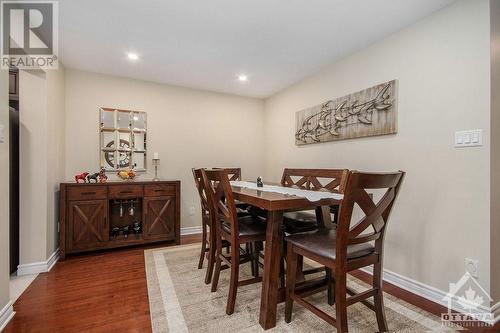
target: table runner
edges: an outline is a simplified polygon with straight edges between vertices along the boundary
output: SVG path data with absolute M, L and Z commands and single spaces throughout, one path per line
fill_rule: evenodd
M 245 181 L 231 181 L 232 186 L 245 188 L 262 191 L 279 193 L 282 194 L 296 196 L 305 198 L 311 202 L 315 202 L 319 201 L 323 199 L 330 199 L 343 200 L 343 194 L 335 193 L 324 191 L 316 191 L 306 190 L 295 188 L 271 185 L 265 185 L 262 187 L 258 187 L 256 183 Z

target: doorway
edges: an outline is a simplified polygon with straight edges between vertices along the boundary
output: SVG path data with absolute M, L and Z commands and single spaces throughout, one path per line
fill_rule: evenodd
M 10 225 L 9 229 L 10 259 L 10 274 L 16 273 L 19 262 L 19 247 L 20 243 L 19 234 L 19 152 L 19 72 L 16 68 L 9 70 L 9 118 L 10 136 L 9 141 L 10 159 L 9 163 L 10 183 L 10 193 L 9 197 L 10 203 Z

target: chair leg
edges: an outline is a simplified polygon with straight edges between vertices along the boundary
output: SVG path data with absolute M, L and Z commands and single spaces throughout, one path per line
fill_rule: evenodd
M 285 321 L 290 324 L 293 307 L 293 300 L 290 295 L 295 291 L 295 289 L 297 270 L 298 254 L 293 252 L 293 245 L 287 244 L 287 255 L 286 278 L 286 292 L 285 315 Z
M 282 288 L 286 287 L 286 283 L 285 278 L 286 274 L 285 265 L 285 259 L 283 256 L 280 261 L 280 280 L 279 287 Z
M 211 231 L 209 235 L 210 241 L 210 242 L 208 254 L 208 262 L 207 269 L 205 277 L 205 284 L 210 284 L 212 277 L 214 268 L 216 252 L 216 243 L 214 239 L 213 239 L 215 235 Z
M 216 240 L 216 251 L 215 258 L 216 260 L 214 273 L 212 279 L 212 284 L 211 291 L 214 292 L 217 290 L 218 280 L 219 282 L 219 277 L 221 269 L 222 262 L 221 258 L 222 254 L 222 240 L 219 235 L 215 235 L 217 239 Z
M 247 255 L 250 259 L 251 275 L 255 277 L 255 270 L 253 258 L 254 258 L 254 250 L 253 245 L 250 241 L 250 243 L 246 243 L 245 246 L 246 253 Z
M 203 221 L 202 230 L 202 244 L 200 256 L 198 265 L 198 269 L 201 269 L 203 266 L 204 257 L 206 252 L 207 238 L 207 232 L 206 225 Z
M 336 323 L 337 333 L 343 333 L 348 332 L 347 311 L 347 307 L 346 298 L 347 296 L 346 275 L 345 271 L 340 274 L 335 273 L 335 301 Z
M 231 315 L 234 311 L 237 291 L 239 275 L 239 247 L 234 245 L 231 249 L 231 268 L 230 285 L 227 305 L 226 310 L 226 315 Z
M 251 244 L 250 242 L 250 246 L 252 258 L 251 262 L 252 266 L 252 274 L 254 277 L 258 277 L 259 275 L 259 251 L 256 242 L 252 242 Z
M 304 259 L 303 256 L 299 256 L 298 259 L 297 265 L 298 269 L 298 273 L 300 273 L 300 274 L 297 278 L 298 281 L 302 281 L 306 278 L 305 277 L 303 273 L 304 267 L 304 262 L 303 264 Z
M 255 243 L 253 244 L 254 250 L 254 254 L 255 256 L 254 261 L 256 277 L 259 277 L 259 252 L 260 254 L 259 244 Z
M 335 302 L 335 289 L 334 291 L 335 285 L 335 281 L 332 275 L 332 271 L 330 268 L 326 268 L 325 270 L 326 274 L 326 278 L 328 287 L 327 292 L 328 304 L 331 306 L 333 306 Z
M 221 260 L 218 254 L 217 253 L 216 258 L 215 267 L 212 279 L 211 293 L 217 291 L 218 282 L 221 268 Z
M 380 332 L 387 332 L 388 330 L 387 321 L 386 321 L 384 304 L 383 299 L 383 291 L 382 284 L 383 286 L 382 271 L 382 266 L 381 262 L 374 265 L 373 280 L 373 287 L 377 289 L 377 293 L 374 297 L 375 310 L 378 326 Z

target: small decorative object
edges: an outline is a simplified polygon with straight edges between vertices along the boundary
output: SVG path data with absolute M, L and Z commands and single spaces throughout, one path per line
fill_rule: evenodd
M 132 229 L 135 234 L 139 234 L 141 231 L 141 222 L 137 221 L 134 221 L 132 225 Z
M 132 202 L 131 201 L 129 211 L 129 215 L 132 216 L 134 215 L 134 203 Z
M 90 184 L 91 181 L 92 180 L 94 180 L 95 183 L 99 182 L 98 181 L 98 177 L 100 173 L 98 172 L 99 173 L 95 173 L 87 176 L 87 180 Z
M 152 161 L 155 169 L 155 178 L 154 176 L 153 181 L 158 181 L 160 180 L 158 176 L 158 167 L 160 163 L 159 155 L 156 151 L 154 154 L 154 156 Z
M 364 137 L 397 133 L 397 81 L 393 80 L 367 89 L 314 106 L 296 113 L 296 121 L 295 144 L 300 145 Z
M 130 231 L 130 226 L 126 225 L 128 226 L 124 226 L 122 229 L 122 233 L 123 232 L 125 238 L 128 238 L 128 235 Z
M 130 177 L 128 171 L 120 171 L 116 174 L 123 180 L 128 180 Z
M 120 217 L 123 217 L 123 203 L 124 202 L 120 201 L 119 213 Z
M 104 183 L 106 182 L 108 178 L 106 174 L 106 171 L 104 167 L 101 167 L 99 174 L 99 181 L 100 183 Z
M 133 180 L 134 178 L 135 180 L 136 174 L 136 173 L 134 169 L 132 168 L 127 171 L 129 179 Z
M 85 172 L 81 174 L 75 176 L 75 181 L 79 184 L 81 179 L 82 183 L 86 183 L 87 181 L 87 176 L 90 174 L 87 172 Z
M 120 232 L 120 228 L 118 227 L 113 227 L 111 231 L 111 236 L 112 238 L 116 238 L 119 234 Z
M 136 175 L 135 169 L 131 168 L 130 169 L 118 171 L 117 174 L 122 180 L 131 180 L 135 179 Z
M 257 179 L 257 187 L 263 187 L 264 183 L 263 185 L 262 177 L 259 176 Z

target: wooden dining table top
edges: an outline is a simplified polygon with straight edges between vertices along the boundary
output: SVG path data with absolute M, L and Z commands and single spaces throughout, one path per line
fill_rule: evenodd
M 252 205 L 268 211 L 287 210 L 295 210 L 308 209 L 320 206 L 325 206 L 338 205 L 341 201 L 341 200 L 330 198 L 325 198 L 315 202 L 311 202 L 304 197 L 268 191 L 259 190 L 232 185 L 233 195 L 235 199 Z M 278 183 L 267 183 L 266 185 L 282 186 Z

